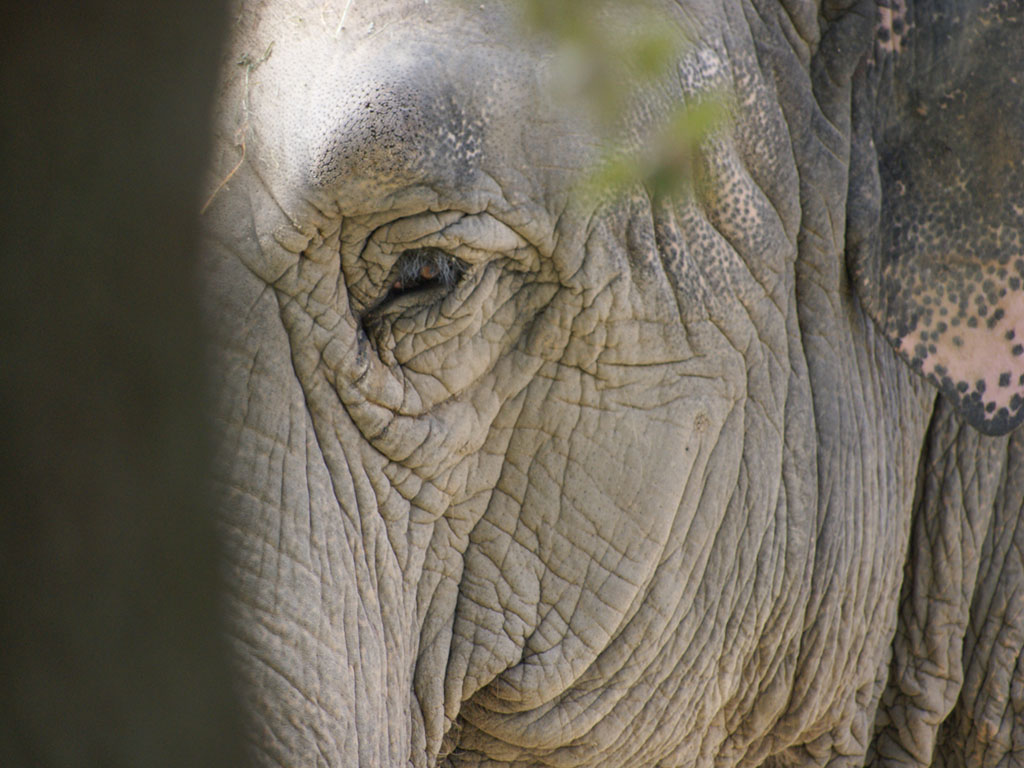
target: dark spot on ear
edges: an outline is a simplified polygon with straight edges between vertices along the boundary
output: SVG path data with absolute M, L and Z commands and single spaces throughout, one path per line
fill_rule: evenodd
M 960 336 L 954 336 L 952 339 L 952 343 L 957 347 L 962 347 L 964 342 Z
M 977 328 L 978 320 L 976 316 L 972 316 L 968 318 L 967 323 L 968 327 L 973 328 Z
M 1005 337 L 1007 341 L 1012 340 L 1015 338 L 1015 329 L 1011 329 L 1005 333 Z
M 1018 344 L 1012 348 L 1012 353 L 1015 357 L 1024 354 L 1024 345 Z
M 980 379 L 976 381 L 975 388 L 979 394 L 984 394 L 986 387 L 986 383 L 984 379 Z
M 985 406 L 985 410 L 987 413 L 991 413 L 995 411 L 996 407 L 996 403 L 994 402 L 990 402 Z
M 877 32 L 877 36 L 880 41 L 884 43 L 889 41 L 891 36 L 889 30 L 885 28 L 880 28 Z
M 944 366 L 940 364 L 937 364 L 934 369 L 936 375 L 940 377 L 944 377 L 948 373 L 948 369 Z
M 999 383 L 999 387 L 1006 387 L 1010 385 L 1011 377 L 1011 372 L 1004 372 L 1000 374 Z
M 968 383 L 964 381 L 960 381 L 956 387 L 959 392 L 964 393 L 969 389 Z

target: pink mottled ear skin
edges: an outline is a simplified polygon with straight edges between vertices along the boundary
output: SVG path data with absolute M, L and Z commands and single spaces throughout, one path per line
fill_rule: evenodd
M 903 41 L 907 23 L 907 7 L 906 0 L 892 0 L 889 6 L 879 6 L 878 11 L 878 17 L 875 30 L 877 42 L 880 51 L 891 53 L 901 53 L 903 49 Z
M 1024 402 L 1024 293 L 1004 287 L 995 290 L 995 301 L 990 304 L 972 300 L 981 297 L 981 293 L 972 293 L 958 304 L 956 295 L 931 294 L 932 321 L 897 339 L 899 353 L 956 404 L 971 423 L 983 431 L 998 434 L 1009 430 L 1021 422 Z M 1020 278 L 1013 278 L 1014 284 L 1019 285 Z
M 1024 422 L 1024 72 L 1020 65 L 1020 51 L 1024 49 L 1024 16 L 1000 16 L 999 3 L 914 5 L 903 0 L 889 0 L 880 6 L 873 54 L 864 69 L 864 88 L 859 108 L 871 124 L 861 132 L 859 148 L 877 158 L 877 165 L 854 167 L 851 185 L 851 221 L 857 222 L 848 233 L 848 262 L 858 296 L 879 330 L 913 369 L 939 388 L 968 423 L 987 435 L 1005 434 Z

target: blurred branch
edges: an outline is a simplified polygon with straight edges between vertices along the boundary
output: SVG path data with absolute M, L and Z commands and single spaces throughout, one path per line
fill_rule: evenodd
M 652 92 L 657 85 L 678 83 L 678 65 L 691 48 L 687 29 L 648 0 L 624 4 L 610 0 L 517 0 L 526 32 L 548 41 L 555 53 L 555 77 L 552 87 L 585 106 L 603 136 L 609 137 L 609 146 L 579 185 L 583 194 L 599 197 L 617 196 L 640 184 L 655 198 L 677 193 L 692 175 L 693 159 L 703 138 L 723 124 L 728 114 L 723 97 L 711 92 L 697 103 L 685 104 L 681 97 L 666 115 L 639 127 L 628 123 L 643 94 Z

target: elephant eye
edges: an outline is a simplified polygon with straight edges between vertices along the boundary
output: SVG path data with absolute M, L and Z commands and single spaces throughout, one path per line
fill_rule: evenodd
M 442 288 L 446 291 L 455 286 L 466 270 L 466 264 L 459 259 L 437 248 L 429 247 L 407 250 L 400 254 L 389 276 L 387 283 L 388 289 L 382 304 L 413 293 L 426 292 L 434 288 Z

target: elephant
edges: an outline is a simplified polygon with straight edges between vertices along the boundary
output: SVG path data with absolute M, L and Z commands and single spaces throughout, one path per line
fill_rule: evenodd
M 657 23 L 686 39 L 667 74 L 634 82 L 611 130 L 559 83 L 557 40 L 525 31 L 513 1 L 242 2 L 236 9 L 218 93 L 201 256 L 202 311 L 211 330 L 215 495 L 223 541 L 227 621 L 251 756 L 261 766 L 604 766 L 1019 765 L 1024 746 L 1024 435 L 1015 429 L 1024 418 L 1024 6 L 1016 0 L 657 0 Z M 677 166 L 678 186 L 659 194 L 644 180 L 594 194 L 582 183 L 611 146 L 644 146 L 655 127 L 714 98 L 725 112 Z M 596 3 L 593 8 L 629 37 L 632 4 Z

